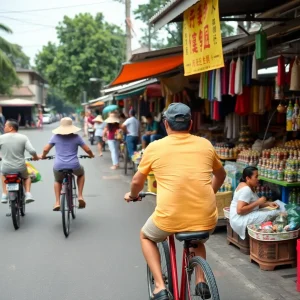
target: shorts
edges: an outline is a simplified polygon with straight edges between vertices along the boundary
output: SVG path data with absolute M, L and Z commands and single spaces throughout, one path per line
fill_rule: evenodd
M 103 138 L 100 136 L 95 136 L 95 139 L 97 143 L 103 143 Z
M 167 239 L 167 237 L 173 234 L 175 233 L 173 233 L 164 231 L 158 228 L 154 223 L 152 219 L 152 216 L 150 216 L 148 220 L 146 222 L 142 229 L 143 234 L 150 240 L 156 243 L 158 243 L 162 242 Z M 214 231 L 216 229 L 211 229 L 213 230 L 208 230 L 210 236 Z M 207 239 L 200 241 L 203 243 L 204 243 L 209 239 Z
M 54 169 L 53 170 L 55 181 L 55 182 L 59 182 L 62 183 L 64 178 L 64 173 Z M 84 174 L 84 169 L 81 165 L 80 168 L 73 170 L 73 174 L 77 176 L 83 176 Z
M 27 168 L 20 171 L 21 170 L 7 170 L 9 169 L 2 170 L 2 175 L 13 174 L 20 174 L 20 177 L 23 179 L 27 179 L 29 176 L 27 169 Z

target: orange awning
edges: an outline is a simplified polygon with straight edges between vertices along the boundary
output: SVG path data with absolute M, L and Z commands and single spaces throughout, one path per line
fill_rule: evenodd
M 147 78 L 155 77 L 159 75 L 172 70 L 182 65 L 183 63 L 183 54 L 174 56 L 154 59 L 125 64 L 123 65 L 121 70 L 119 74 L 115 80 L 109 86 L 113 86 L 127 83 Z
M 91 107 L 95 107 L 104 105 L 104 102 L 100 101 L 96 101 L 98 102 L 93 103 L 90 105 L 89 106 Z

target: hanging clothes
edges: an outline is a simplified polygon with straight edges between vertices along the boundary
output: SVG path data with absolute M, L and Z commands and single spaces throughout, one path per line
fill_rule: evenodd
M 242 74 L 243 68 L 243 63 L 240 57 L 237 60 L 236 64 L 235 79 L 235 85 L 234 93 L 237 95 L 241 95 L 243 92 L 243 87 L 242 80 L 243 72 Z
M 234 113 L 228 114 L 225 119 L 225 123 L 224 132 L 226 132 L 226 137 L 229 139 L 234 139 L 238 138 L 240 130 L 240 118 L 237 114 Z
M 208 117 L 210 114 L 210 103 L 208 99 L 206 97 L 205 102 L 205 115 Z
M 199 89 L 199 98 L 204 99 L 204 74 L 206 73 L 200 73 Z
M 219 112 L 219 103 L 220 105 L 219 101 L 216 100 L 212 103 L 214 103 L 214 107 L 213 112 L 214 110 L 213 116 L 214 114 L 214 120 L 218 121 L 222 120 L 221 119 Z
M 242 71 L 242 76 L 243 80 L 242 78 L 243 86 L 247 85 L 246 84 L 246 82 L 247 74 L 246 76 L 248 61 L 248 57 L 247 55 L 244 59 Z
M 258 74 L 257 61 L 255 51 L 252 58 L 252 66 L 251 75 L 251 79 L 258 80 Z
M 269 86 L 267 86 L 265 92 L 265 109 L 268 111 L 270 111 L 272 106 L 271 104 L 272 96 L 272 88 Z
M 214 97 L 217 101 L 221 101 L 222 100 L 221 97 L 222 93 L 221 92 L 221 69 L 217 69 L 215 72 L 215 90 Z
M 235 109 L 235 113 L 241 116 L 248 115 L 250 110 L 251 96 L 251 88 L 246 86 L 243 89 L 243 94 L 237 96 L 236 104 Z
M 252 112 L 254 113 L 258 113 L 259 111 L 259 87 L 257 86 L 253 86 L 252 89 L 252 100 L 251 98 L 252 104 Z
M 259 89 L 259 114 L 263 115 L 265 112 L 265 92 L 266 90 L 264 86 L 260 86 Z
M 251 79 L 252 75 L 252 55 L 249 55 L 247 60 L 246 76 L 246 84 L 247 86 L 251 86 L 252 80 L 251 82 L 252 78 Z
M 292 68 L 291 77 L 290 90 L 293 91 L 300 91 L 300 64 L 298 58 L 296 57 Z
M 279 86 L 284 86 L 286 80 L 285 79 L 285 61 L 283 56 L 281 55 L 278 59 L 278 67 L 277 84 Z
M 292 58 L 290 63 L 289 66 L 289 71 L 286 77 L 286 82 L 289 86 L 290 85 L 291 79 L 291 72 L 293 67 L 294 61 L 295 63 L 295 58 Z
M 232 58 L 232 60 L 230 64 L 229 84 L 229 95 L 233 96 L 235 93 L 234 89 L 235 85 L 235 77 L 236 67 L 236 63 Z
M 208 99 L 208 85 L 209 81 L 208 72 L 205 72 L 204 77 L 204 99 Z
M 222 91 L 222 95 L 227 95 L 228 93 L 229 81 L 230 63 L 229 61 L 226 61 L 223 68 L 221 70 L 221 74 L 222 80 L 221 79 L 222 88 L 221 86 Z

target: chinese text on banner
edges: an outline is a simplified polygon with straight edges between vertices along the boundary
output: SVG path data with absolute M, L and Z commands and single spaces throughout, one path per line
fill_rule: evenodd
M 199 73 L 223 67 L 224 63 L 222 47 L 222 42 L 219 15 L 219 4 L 218 0 L 202 0 L 184 12 L 183 35 L 184 57 L 184 64 L 185 76 Z

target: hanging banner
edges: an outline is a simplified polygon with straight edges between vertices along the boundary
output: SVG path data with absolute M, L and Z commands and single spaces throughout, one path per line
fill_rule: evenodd
M 223 67 L 224 63 L 222 45 L 222 41 L 219 16 L 219 0 L 202 0 L 184 12 L 183 35 L 184 63 L 185 76 L 199 73 Z

